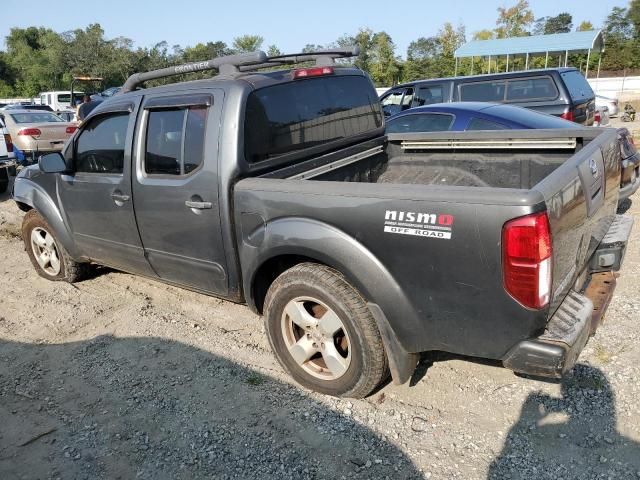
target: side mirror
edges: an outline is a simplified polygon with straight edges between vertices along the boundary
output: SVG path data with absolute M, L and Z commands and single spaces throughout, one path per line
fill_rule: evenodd
M 68 169 L 66 164 L 64 158 L 60 152 L 54 152 L 40 156 L 38 162 L 40 170 L 45 173 L 61 173 L 67 171 Z

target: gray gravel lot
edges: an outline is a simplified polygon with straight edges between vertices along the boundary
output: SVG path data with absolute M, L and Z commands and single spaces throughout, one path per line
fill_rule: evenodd
M 437 353 L 425 355 L 411 385 L 385 386 L 367 400 L 342 400 L 309 393 L 291 382 L 270 353 L 261 321 L 245 307 L 107 269 L 96 270 L 95 277 L 75 285 L 49 282 L 35 275 L 18 236 L 21 214 L 5 193 L 0 200 L 0 479 L 189 478 L 389 478 L 640 479 L 640 346 L 637 341 L 640 312 L 640 224 L 636 225 L 615 295 L 603 326 L 587 346 L 574 373 L 559 384 L 521 378 L 493 363 Z M 639 196 L 627 209 L 640 221 Z

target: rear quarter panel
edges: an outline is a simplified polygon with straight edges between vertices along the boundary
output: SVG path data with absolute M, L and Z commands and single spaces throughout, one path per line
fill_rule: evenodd
M 284 252 L 307 256 L 340 270 L 354 284 L 367 300 L 379 304 L 402 344 L 409 351 L 441 350 L 500 359 L 512 345 L 542 329 L 546 321 L 546 311 L 529 311 L 518 304 L 504 291 L 501 264 L 501 229 L 506 220 L 544 208 L 543 197 L 534 191 L 505 189 L 352 183 L 254 178 L 240 181 L 234 191 L 237 232 L 245 293 L 249 295 L 253 273 L 266 259 Z M 385 217 L 390 217 L 389 211 L 449 215 L 452 219 L 450 239 L 417 236 L 385 232 Z M 262 219 L 251 224 L 256 226 L 243 231 L 243 214 Z

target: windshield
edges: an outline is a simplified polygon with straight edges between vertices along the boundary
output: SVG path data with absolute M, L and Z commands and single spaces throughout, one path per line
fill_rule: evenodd
M 58 103 L 64 103 L 69 104 L 70 102 L 71 95 L 72 94 L 69 93 L 65 94 L 59 94 L 57 95 L 57 99 Z M 84 93 L 80 92 L 74 92 L 74 95 L 75 103 L 80 102 L 81 102 L 83 97 Z
M 43 112 L 31 112 L 29 113 L 19 113 L 11 114 L 12 119 L 18 124 L 33 123 L 45 123 L 64 122 L 61 118 L 51 113 Z

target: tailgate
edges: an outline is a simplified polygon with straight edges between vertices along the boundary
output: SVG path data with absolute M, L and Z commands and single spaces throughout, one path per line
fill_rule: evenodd
M 615 217 L 619 193 L 620 173 L 620 151 L 616 129 L 603 129 L 590 136 L 585 136 L 585 145 L 579 151 L 552 174 L 533 188 L 543 193 L 548 210 L 553 244 L 553 280 L 550 315 L 555 310 L 567 293 L 579 279 L 586 280 L 585 274 L 591 257 L 603 239 Z

